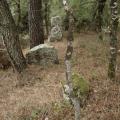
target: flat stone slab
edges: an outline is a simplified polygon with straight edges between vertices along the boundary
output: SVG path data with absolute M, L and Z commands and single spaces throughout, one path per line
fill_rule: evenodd
M 38 64 L 43 66 L 47 66 L 51 64 L 58 64 L 59 63 L 57 51 L 54 47 L 47 44 L 43 44 L 39 45 L 29 50 L 26 54 L 26 59 L 29 65 L 30 64 Z

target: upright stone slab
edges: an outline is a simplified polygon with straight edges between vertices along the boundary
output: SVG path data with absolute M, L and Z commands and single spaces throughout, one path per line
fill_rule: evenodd
M 56 17 L 52 17 L 51 20 L 51 27 L 60 26 L 61 28 L 62 24 L 62 21 L 60 16 L 54 16 Z
M 59 62 L 58 58 L 57 51 L 54 47 L 46 44 L 43 44 L 39 45 L 29 50 L 26 55 L 26 59 L 29 64 L 38 64 L 43 66 L 47 66 L 53 64 L 58 64 Z
M 52 28 L 51 31 L 50 36 L 48 40 L 49 42 L 60 41 L 62 40 L 63 35 L 61 30 L 59 26 L 56 26 Z
M 63 36 L 62 31 L 62 21 L 60 16 L 54 16 L 56 17 L 52 17 L 51 20 L 51 30 L 50 35 L 48 41 L 51 42 L 57 41 L 61 41 Z

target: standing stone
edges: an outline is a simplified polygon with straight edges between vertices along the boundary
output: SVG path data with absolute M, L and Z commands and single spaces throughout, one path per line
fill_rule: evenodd
M 62 21 L 60 16 L 54 16 L 56 17 L 52 17 L 51 20 L 51 27 L 57 26 L 57 25 L 61 27 L 62 25 Z
M 62 21 L 60 16 L 54 16 L 56 17 L 52 17 L 51 20 L 51 30 L 50 35 L 48 39 L 49 42 L 60 41 L 61 41 L 63 36 L 62 31 Z
M 51 31 L 50 36 L 48 40 L 49 42 L 53 42 L 57 40 L 57 41 L 61 41 L 63 36 L 61 29 L 59 26 L 56 26 L 52 28 Z

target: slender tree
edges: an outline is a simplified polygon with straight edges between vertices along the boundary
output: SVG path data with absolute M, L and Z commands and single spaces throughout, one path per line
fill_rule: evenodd
M 18 0 L 14 2 L 16 2 L 17 9 L 16 13 L 17 11 L 17 22 L 16 23 L 18 27 L 20 26 L 21 18 L 21 7 L 20 2 L 22 1 Z
M 10 10 L 6 0 L 0 0 L 0 17 L 1 21 L 0 25 L 0 29 L 2 33 L 4 42 L 5 45 L 10 58 L 13 65 L 17 72 L 21 73 L 26 67 L 26 62 L 22 52 L 19 40 L 19 36 L 17 30 L 17 28 L 15 22 L 13 18 Z
M 40 44 L 43 44 L 44 42 L 44 35 L 43 22 L 43 18 L 42 11 L 43 13 L 42 8 L 42 0 L 30 0 L 29 5 L 29 25 L 30 39 L 30 48 L 34 48 L 32 47 L 36 46 Z
M 80 120 L 80 99 L 79 101 L 78 97 L 75 96 L 73 90 L 72 75 L 71 65 L 71 61 L 73 50 L 73 45 L 72 43 L 74 38 L 73 37 L 73 30 L 74 20 L 72 11 L 69 7 L 68 2 L 67 4 L 67 0 L 63 0 L 64 9 L 65 9 L 69 22 L 68 21 L 68 26 L 67 41 L 67 49 L 65 58 L 66 70 L 66 76 L 67 84 L 69 89 L 68 93 L 69 97 L 71 100 L 74 106 L 75 114 L 75 120 Z
M 102 40 L 103 40 L 102 30 L 103 22 L 103 14 L 104 10 L 103 12 L 105 6 L 106 0 L 97 0 L 97 9 L 96 13 L 97 11 L 96 16 L 97 30 L 97 31 L 99 35 L 99 39 Z
M 49 15 L 50 9 L 49 0 L 45 0 L 44 3 L 44 8 L 45 6 L 44 11 L 44 17 L 46 30 L 47 36 L 49 35 Z
M 111 80 L 115 80 L 116 72 L 116 66 L 117 52 L 117 44 L 118 44 L 117 40 L 117 36 L 118 22 L 118 5 L 117 0 L 111 0 L 110 4 L 111 12 L 111 23 L 110 27 L 111 25 L 110 34 L 110 55 L 109 64 L 108 75 Z

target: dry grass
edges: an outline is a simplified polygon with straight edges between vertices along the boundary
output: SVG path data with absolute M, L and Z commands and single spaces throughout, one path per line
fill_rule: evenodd
M 66 47 L 66 43 L 64 39 L 63 42 L 52 43 L 58 50 L 60 60 L 60 64 L 47 68 L 42 68 L 39 66 L 31 65 L 26 71 L 24 75 L 24 81 L 21 87 L 18 80 L 17 81 L 17 77 L 10 68 L 8 71 L 0 71 L 0 120 L 45 120 L 45 117 L 47 117 L 51 120 L 74 120 L 74 114 L 73 110 L 71 106 L 63 102 L 61 81 L 65 79 L 65 73 L 64 58 Z M 107 77 L 108 57 L 108 48 L 109 46 L 108 41 L 99 42 L 95 33 L 88 33 L 86 34 L 82 33 L 79 35 L 75 35 L 74 48 L 74 53 L 72 62 L 73 66 L 73 72 L 79 73 L 85 77 L 90 83 L 92 89 L 86 104 L 81 110 L 81 120 L 119 120 L 120 116 L 120 85 L 116 83 L 111 82 Z

